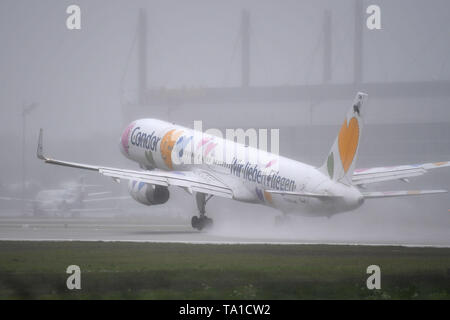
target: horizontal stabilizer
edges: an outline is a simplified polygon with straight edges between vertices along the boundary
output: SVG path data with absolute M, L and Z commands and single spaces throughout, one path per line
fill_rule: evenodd
M 370 192 L 363 192 L 362 194 L 366 199 L 369 198 L 382 198 L 393 197 L 414 196 L 430 194 L 436 194 L 449 192 L 446 190 L 405 190 L 403 191 L 392 191 Z
M 395 180 L 403 180 L 407 178 L 419 176 L 424 174 L 433 169 L 446 167 L 450 167 L 450 161 L 442 161 L 444 162 L 425 163 L 421 164 L 409 165 L 405 165 L 386 167 L 380 167 L 364 169 L 356 169 L 353 174 L 352 179 L 352 183 L 355 185 L 363 185 L 378 182 L 390 181 Z

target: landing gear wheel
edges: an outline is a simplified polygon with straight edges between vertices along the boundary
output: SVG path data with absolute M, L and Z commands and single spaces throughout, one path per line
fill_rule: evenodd
M 204 229 L 208 229 L 208 228 L 212 227 L 213 223 L 213 219 L 203 216 L 197 217 L 199 216 L 193 216 L 191 220 L 191 224 L 193 228 L 198 230 L 200 231 Z
M 198 229 L 199 223 L 199 217 L 197 216 L 193 216 L 191 219 L 191 224 L 194 229 Z

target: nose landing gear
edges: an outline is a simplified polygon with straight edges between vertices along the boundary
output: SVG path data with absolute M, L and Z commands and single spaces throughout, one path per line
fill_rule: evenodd
M 210 218 L 206 216 L 206 204 L 208 200 L 213 196 L 211 195 L 207 196 L 206 194 L 202 193 L 196 193 L 196 200 L 197 206 L 199 210 L 199 216 L 193 216 L 191 220 L 191 224 L 193 228 L 199 230 L 199 231 L 205 228 L 209 228 L 212 227 L 213 223 L 213 219 Z

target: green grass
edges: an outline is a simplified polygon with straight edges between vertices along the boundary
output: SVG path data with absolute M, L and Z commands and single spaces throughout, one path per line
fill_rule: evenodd
M 87 242 L 18 242 L 0 241 L 0 299 L 179 299 L 425 299 L 450 299 L 450 248 L 419 248 L 360 246 L 298 245 L 223 245 Z M 372 264 L 380 265 L 381 271 L 381 290 L 367 290 L 366 285 L 366 267 Z M 74 264 L 81 267 L 81 290 L 70 291 L 66 287 L 66 280 L 69 275 L 65 273 L 67 266 Z

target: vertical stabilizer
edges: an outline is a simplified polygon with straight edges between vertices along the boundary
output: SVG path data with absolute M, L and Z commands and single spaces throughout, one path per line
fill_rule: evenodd
M 358 91 L 351 108 L 348 111 L 333 145 L 324 164 L 319 168 L 323 173 L 327 175 L 333 180 L 341 182 L 350 185 L 352 176 L 357 158 L 363 125 L 363 120 L 362 115 L 364 102 L 367 98 L 367 94 Z

